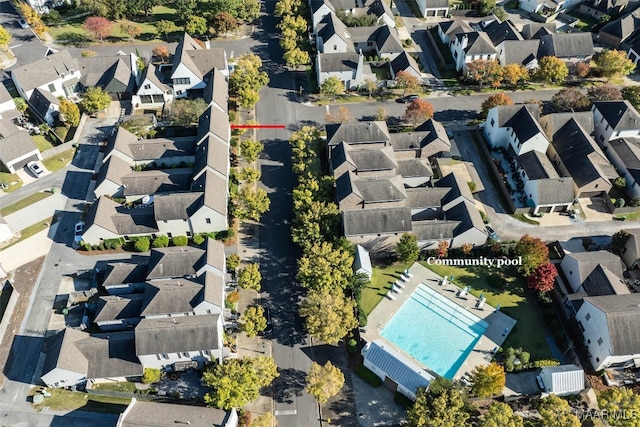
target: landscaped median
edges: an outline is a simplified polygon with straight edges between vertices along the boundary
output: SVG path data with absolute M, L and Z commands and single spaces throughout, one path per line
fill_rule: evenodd
M 60 389 L 46 389 L 46 392 L 50 393 L 51 397 L 45 397 L 42 403 L 33 404 L 34 409 L 39 411 L 45 408 L 55 411 L 70 411 L 81 410 L 87 412 L 103 413 L 120 414 L 125 410 L 131 399 L 126 399 L 108 396 L 94 395 L 83 392 L 77 392 Z M 42 394 L 42 388 L 38 387 L 32 389 L 28 396 L 29 400 L 33 402 L 33 396 L 37 394 Z

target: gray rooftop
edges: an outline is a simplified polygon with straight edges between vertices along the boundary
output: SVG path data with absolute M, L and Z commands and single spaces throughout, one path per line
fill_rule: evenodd
M 156 248 L 152 249 L 149 259 L 147 280 L 173 278 L 179 278 L 189 276 L 194 276 L 198 268 L 198 262 L 206 255 L 204 250 L 189 246 L 177 247 Z
M 175 168 L 177 169 L 157 170 L 152 170 L 136 172 L 131 172 L 121 178 L 121 182 L 125 187 L 124 192 L 124 196 L 149 195 L 161 193 L 170 193 L 184 191 L 188 191 L 191 185 L 193 170 L 190 168 Z
M 199 173 L 203 170 L 208 167 L 216 171 L 224 176 L 228 176 L 230 164 L 229 155 L 230 157 L 229 148 L 227 144 L 212 136 L 208 136 L 196 149 L 194 167 L 195 174 Z
M 229 137 L 230 127 L 228 114 L 210 105 L 200 116 L 198 120 L 197 137 L 197 141 L 199 142 L 209 134 L 215 135 L 217 137 L 221 140 L 227 143 L 229 142 Z
M 606 250 L 598 250 L 600 251 L 582 252 L 578 252 L 565 255 L 578 261 L 579 271 L 574 273 L 579 275 L 580 283 L 584 282 L 597 266 L 601 265 L 614 274 L 619 277 L 623 277 L 623 265 L 620 257 Z
M 157 195 L 154 199 L 154 216 L 156 221 L 178 220 L 182 219 L 186 221 L 190 217 L 189 213 L 193 211 L 195 207 L 199 205 L 199 200 L 204 194 L 200 192 L 185 192 L 183 193 L 174 193 Z
M 131 69 L 131 55 L 114 55 L 109 56 L 81 57 L 77 59 L 79 70 L 81 74 L 80 81 L 84 87 L 92 87 L 97 86 L 103 88 L 106 93 L 116 93 L 133 92 L 136 81 Z
M 132 319 L 140 317 L 142 302 L 142 295 L 138 294 L 113 296 L 112 295 L 102 296 L 98 298 L 96 313 L 94 318 L 94 322 L 98 323 L 119 320 Z
M 142 305 L 141 315 L 145 317 L 154 315 L 171 314 L 179 314 L 190 313 L 201 301 L 204 288 L 202 284 L 197 281 L 184 278 L 179 279 L 154 280 L 145 284 L 144 301 Z
M 174 427 L 180 425 L 188 425 L 191 427 L 236 427 L 236 424 L 229 424 L 231 418 L 235 418 L 235 410 L 227 411 L 206 407 L 181 404 L 160 403 L 151 401 L 146 401 L 133 399 L 127 410 L 122 416 L 122 423 L 120 427 Z
M 600 264 L 598 264 L 584 281 L 583 284 L 584 289 L 588 296 L 614 295 L 629 294 L 630 292 L 623 280 L 607 268 Z
M 223 70 L 227 69 L 225 50 L 220 48 L 208 49 L 202 48 L 193 38 L 186 33 L 182 34 L 174 55 L 172 65 L 172 78 L 181 63 L 184 65 L 200 79 L 203 80 L 205 75 L 214 69 Z
M 42 375 L 46 374 L 55 369 L 61 369 L 86 374 L 88 367 L 88 362 L 85 356 L 77 350 L 76 344 L 89 335 L 79 330 L 69 328 L 65 329 L 46 339 L 44 350 L 46 354 L 44 365 L 42 369 Z
M 205 87 L 203 96 L 206 103 L 208 104 L 213 103 L 223 109 L 225 112 L 228 111 L 228 83 L 224 75 L 217 69 L 213 69 L 206 77 L 207 83 Z
M 222 337 L 218 337 L 218 329 L 219 315 L 209 315 L 187 316 L 168 318 L 142 319 L 135 329 L 135 342 L 137 355 L 154 355 L 170 353 L 219 349 L 219 341 Z
M 134 333 L 131 331 L 105 334 L 98 334 L 90 336 L 78 342 L 76 346 L 79 352 L 83 354 L 87 361 L 88 367 L 86 375 L 88 379 L 96 379 L 122 377 L 136 377 L 143 374 L 143 368 L 138 359 L 135 353 L 135 346 Z
M 536 150 L 532 150 L 517 157 L 518 165 L 524 169 L 529 180 L 536 180 L 548 178 L 558 178 L 559 176 L 552 164 L 547 155 Z
M 433 176 L 432 170 L 428 160 L 426 159 L 410 159 L 408 160 L 402 160 L 398 162 L 398 170 L 400 175 L 404 178 L 429 177 Z
M 347 52 L 345 53 L 330 53 L 326 54 L 322 53 L 318 53 L 317 58 L 319 62 L 321 72 L 329 73 L 330 72 L 353 71 L 357 69 L 359 57 L 359 54 L 354 52 Z
M 19 131 L 0 140 L 0 161 L 6 165 L 11 162 L 12 162 L 21 157 L 33 152 L 38 152 L 38 148 L 32 138 L 27 131 Z
M 406 191 L 408 202 L 411 208 L 417 208 L 440 207 L 442 203 L 441 199 L 449 192 L 449 188 L 439 188 L 424 187 L 420 188 L 407 188 Z
M 107 287 L 119 285 L 125 283 L 140 283 L 145 282 L 147 270 L 147 263 L 145 258 L 145 261 L 139 263 L 131 261 L 127 262 L 112 262 L 108 263 L 105 272 L 105 276 L 101 286 Z
M 25 92 L 50 83 L 60 78 L 62 74 L 68 75 L 73 70 L 78 70 L 78 64 L 77 59 L 72 57 L 69 51 L 66 49 L 56 53 L 49 55 L 44 58 L 32 63 L 14 67 L 11 71 L 12 76 L 16 78 Z
M 611 295 L 591 297 L 584 298 L 585 302 L 588 302 L 600 310 L 606 315 L 613 356 L 622 355 L 631 355 L 640 353 L 640 293 L 633 293 L 628 295 Z
M 343 141 L 350 144 L 365 143 L 383 143 L 386 145 L 390 140 L 390 135 L 385 121 L 370 121 L 368 122 L 357 122 L 337 124 L 327 124 L 326 127 L 328 146 L 333 146 Z
M 94 225 L 101 227 L 115 234 L 122 235 L 151 234 L 158 232 L 156 223 L 153 216 L 153 208 L 139 208 L 129 209 L 106 197 L 102 196 L 92 204 L 87 212 L 85 223 L 86 223 L 85 230 Z
M 624 100 L 618 101 L 603 101 L 595 102 L 593 105 L 600 113 L 608 124 L 615 130 L 631 130 L 640 128 L 640 115 L 628 101 Z
M 576 32 L 576 33 L 551 34 L 540 37 L 540 44 L 539 57 L 550 56 L 555 56 L 559 58 L 590 57 L 593 55 L 594 51 L 591 33 Z
M 386 234 L 411 232 L 411 213 L 409 208 L 401 207 L 397 208 L 363 209 L 342 212 L 342 219 L 345 236 L 354 236 L 376 234 Z
M 539 179 L 537 184 L 538 196 L 538 202 L 540 205 L 565 204 L 573 202 L 574 198 L 574 180 L 570 177 L 563 177 L 559 178 Z
M 610 146 L 616 153 L 629 173 L 636 182 L 640 182 L 640 138 L 627 137 L 625 138 L 620 138 L 610 141 Z

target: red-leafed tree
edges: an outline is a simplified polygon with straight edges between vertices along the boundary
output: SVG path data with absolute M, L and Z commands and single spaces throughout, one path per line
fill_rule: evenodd
M 165 46 L 157 46 L 153 48 L 152 53 L 153 57 L 157 60 L 162 61 L 160 62 L 165 62 L 169 59 L 170 55 L 170 53 L 167 47 Z
M 83 25 L 83 29 L 92 33 L 101 42 L 107 37 L 111 35 L 113 27 L 112 22 L 106 18 L 97 16 L 91 16 L 84 21 Z
M 428 120 L 433 117 L 434 113 L 434 109 L 431 103 L 428 102 L 421 99 L 418 99 L 411 102 L 411 103 L 407 108 L 405 112 L 405 120 L 412 122 L 414 126 L 419 122 Z
M 513 99 L 504 93 L 498 93 L 491 96 L 484 101 L 481 106 L 482 112 L 483 117 L 486 117 L 490 109 L 502 105 L 514 105 Z
M 526 278 L 527 283 L 528 287 L 537 291 L 538 292 L 547 292 L 553 290 L 555 278 L 558 274 L 555 266 L 549 262 L 548 262 L 538 267 L 533 273 Z
M 442 258 L 447 256 L 449 247 L 449 243 L 445 240 L 443 240 L 438 242 L 438 246 L 436 250 L 436 255 L 438 258 Z
M 526 234 L 520 239 L 515 248 L 515 253 L 522 258 L 522 262 L 518 270 L 526 277 L 530 276 L 540 266 L 549 262 L 548 255 L 548 248 L 544 242 L 538 238 Z

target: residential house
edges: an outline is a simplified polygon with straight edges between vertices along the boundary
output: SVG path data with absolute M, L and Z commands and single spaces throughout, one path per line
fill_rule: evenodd
M 130 100 L 135 88 L 137 76 L 138 75 L 137 56 L 133 54 L 119 54 L 110 56 L 81 57 L 77 59 L 80 75 L 79 80 L 83 88 L 96 87 L 101 87 L 106 93 L 110 94 L 113 100 Z
M 343 22 L 333 13 L 328 13 L 318 25 L 316 33 L 316 46 L 319 53 L 339 53 L 356 52 L 351 37 L 349 30 Z
M 432 17 L 447 17 L 449 14 L 449 5 L 448 0 L 417 0 L 417 4 L 420 11 L 425 18 Z
M 6 118 L 10 118 L 17 117 L 20 113 L 17 111 L 14 99 L 10 92 L 8 90 L 6 85 L 10 80 L 5 80 L 0 86 L 0 113 Z
M 640 294 L 636 293 L 625 295 L 609 295 L 590 297 L 585 297 L 581 306 L 577 311 L 576 318 L 583 335 L 588 358 L 595 372 L 610 367 L 634 366 L 634 360 L 640 358 L 640 328 L 638 324 L 638 308 L 640 304 Z
M 142 73 L 135 93 L 132 98 L 132 105 L 136 108 L 145 108 L 162 107 L 165 103 L 170 102 L 173 98 L 173 92 L 170 86 L 164 82 L 163 76 L 153 64 L 149 63 Z
M 555 23 L 527 23 L 523 25 L 521 33 L 525 40 L 540 39 L 543 35 L 556 34 L 557 32 L 557 28 Z
M 111 295 L 119 295 L 130 294 L 136 292 L 142 292 L 145 288 L 145 283 L 148 267 L 148 260 L 144 259 L 143 261 L 137 260 L 129 260 L 126 262 L 108 262 L 104 271 L 102 280 L 100 284 L 100 290 L 104 290 Z
M 46 339 L 44 351 L 46 355 L 41 377 L 42 381 L 49 387 L 59 388 L 76 386 L 88 382 L 119 381 L 140 378 L 143 372 L 143 368 L 135 354 L 133 332 L 125 332 L 91 335 L 71 328 L 67 328 Z
M 29 132 L 25 130 L 19 130 L 15 125 L 7 123 L 5 118 L 0 125 L 0 170 L 5 172 L 14 173 L 25 166 L 28 162 L 42 160 L 42 156 Z
M 81 75 L 77 59 L 72 57 L 68 50 L 57 52 L 35 62 L 15 67 L 10 72 L 11 78 L 17 91 L 25 100 L 29 100 L 33 92 L 36 88 L 50 92 L 55 97 L 65 97 L 69 98 L 82 91 L 80 81 Z
M 127 295 L 112 295 L 100 296 L 96 304 L 95 313 L 93 319 L 94 323 L 104 332 L 130 329 L 139 323 L 141 310 L 143 303 L 143 296 L 139 294 L 131 294 Z
M 539 106 L 536 104 L 529 104 L 525 105 L 503 106 L 495 107 L 489 110 L 484 126 L 484 134 L 490 146 L 494 148 L 502 148 L 511 150 L 516 155 L 521 155 L 530 151 L 546 152 L 549 144 L 544 132 L 538 121 L 539 117 Z
M 602 26 L 598 33 L 598 41 L 603 44 L 610 46 L 617 49 L 621 44 L 631 38 L 631 36 L 635 34 L 637 29 L 640 28 L 640 11 L 634 9 L 634 11 L 620 18 L 611 21 Z
M 216 108 L 222 112 L 228 113 L 228 82 L 225 75 L 221 71 L 214 68 L 205 78 L 206 84 L 203 94 L 203 98 L 209 107 L 210 106 Z
M 505 66 L 509 64 L 516 64 L 524 66 L 528 70 L 534 70 L 538 68 L 538 55 L 540 40 L 538 39 L 533 39 L 529 40 L 505 40 L 497 47 L 499 54 L 498 58 L 501 65 Z
M 353 264 L 353 268 L 354 274 L 365 274 L 370 282 L 373 272 L 370 258 L 369 253 L 365 248 L 360 245 L 356 245 L 356 249 Z
M 390 61 L 390 68 L 391 78 L 395 79 L 399 72 L 403 71 L 419 79 L 422 78 L 422 73 L 419 65 L 413 57 L 405 51 L 404 51 Z
M 353 27 L 348 29 L 355 52 L 363 52 L 365 55 L 377 57 L 381 60 L 392 60 L 405 51 L 400 40 L 396 29 L 385 25 L 384 26 L 362 27 Z
M 357 17 L 371 15 L 376 17 L 376 23 L 380 25 L 388 25 L 395 28 L 395 18 L 389 5 L 385 2 L 381 0 L 328 0 L 332 7 L 334 13 L 343 13 L 346 15 L 351 15 Z
M 566 395 L 579 394 L 585 387 L 585 375 L 583 369 L 575 365 L 571 364 L 569 365 L 549 366 L 543 368 L 538 376 L 539 380 L 544 387 L 544 392 L 561 396 Z
M 193 406 L 181 404 L 160 403 L 151 401 L 138 400 L 133 398 L 123 413 L 119 416 L 116 427 L 139 427 L 143 425 L 147 427 L 164 427 L 178 425 L 188 425 L 192 427 L 238 427 L 238 415 L 235 409 L 226 411 L 209 407 Z
M 605 147 L 605 151 L 612 164 L 620 174 L 620 176 L 625 178 L 627 190 L 633 198 L 640 197 L 640 138 L 632 137 L 623 137 L 609 141 L 608 146 Z
M 318 28 L 319 24 L 323 21 L 328 14 L 336 14 L 336 10 L 332 4 L 327 0 L 310 0 L 309 3 L 312 19 L 311 25 L 313 33 L 317 33 Z
M 640 231 L 639 227 L 634 229 L 626 229 L 623 231 L 627 232 L 629 236 L 626 242 L 622 251 L 621 257 L 625 264 L 627 268 L 632 269 L 637 268 L 640 264 Z
M 577 293 L 582 291 L 587 292 L 587 295 L 594 296 L 624 293 L 630 293 L 621 279 L 623 276 L 623 268 L 621 258 L 605 250 L 598 250 L 600 251 L 581 252 L 566 254 L 562 260 L 560 266 L 573 292 Z M 612 292 L 606 292 L 607 285 L 601 289 L 593 279 L 600 279 L 596 276 L 590 277 L 599 266 L 602 272 L 598 274 L 614 275 L 617 279 L 613 281 L 613 287 Z
M 125 238 L 141 236 L 147 236 L 158 233 L 158 228 L 154 216 L 154 207 L 139 207 L 130 209 L 104 196 L 100 196 L 89 208 L 86 215 L 84 232 L 81 239 L 86 243 L 93 244 L 100 244 L 103 240 Z
M 185 362 L 196 362 L 199 368 L 214 358 L 222 363 L 223 349 L 222 341 L 223 337 L 222 318 L 220 314 L 205 315 L 142 319 L 135 329 L 135 349 L 141 364 L 146 368 L 165 369 L 176 363 Z
M 205 48 L 199 44 L 190 36 L 186 33 L 183 33 L 177 46 L 173 58 L 171 73 L 171 79 L 175 98 L 186 98 L 190 93 L 201 94 L 201 90 L 206 87 L 205 76 L 215 69 L 228 76 L 229 72 L 226 53 L 224 49 L 220 48 L 210 48 L 207 42 Z
M 32 109 L 41 121 L 45 122 L 50 126 L 52 126 L 59 115 L 59 108 L 60 100 L 46 90 L 37 88 L 34 89 L 28 102 Z
M 438 34 L 443 44 L 447 45 L 447 46 L 451 44 L 458 34 L 472 33 L 474 30 L 466 21 L 458 20 L 452 20 L 448 21 L 440 22 L 437 27 Z
M 214 290 L 224 295 L 224 280 L 219 276 L 212 275 L 207 284 L 201 283 L 205 276 L 197 279 L 159 279 L 148 282 L 144 293 L 139 317 L 150 318 L 171 318 L 189 315 L 221 314 L 224 307 L 223 298 L 215 298 L 215 302 L 206 298 L 214 295 Z
M 626 9 L 629 0 L 589 0 L 581 3 L 578 12 L 592 17 L 595 19 L 600 20 L 604 15 L 612 16 L 616 16 Z
M 593 41 L 590 33 L 575 32 L 577 33 L 557 34 L 551 34 L 540 37 L 540 45 L 538 55 L 539 59 L 546 56 L 554 56 L 564 61 L 569 67 L 579 62 L 589 61 L 592 57 L 594 53 Z
M 561 212 L 569 210 L 575 199 L 574 194 L 574 182 L 572 177 L 560 177 L 547 156 L 544 152 L 532 150 L 524 153 L 517 157 L 518 172 L 521 176 L 524 182 L 524 192 L 528 199 L 527 203 L 533 208 L 533 214 L 540 213 Z
M 593 103 L 591 110 L 593 114 L 594 126 L 594 135 L 598 143 L 608 156 L 607 148 L 609 141 L 617 138 L 630 137 L 637 137 L 640 133 L 640 115 L 632 105 L 626 100 L 618 101 L 600 101 Z
M 448 135 L 443 125 L 433 119 L 429 119 L 417 127 L 414 132 L 405 132 L 390 134 L 390 143 L 393 147 L 396 158 L 400 161 L 404 160 L 419 159 L 430 159 L 436 157 L 448 157 L 452 149 L 453 144 Z
M 191 246 L 176 247 L 153 248 L 149 257 L 146 280 L 151 281 L 161 279 L 185 278 L 196 277 L 199 265 L 206 256 L 205 250 Z
M 468 33 L 458 33 L 452 41 L 450 47 L 456 66 L 456 70 L 462 72 L 466 72 L 466 64 L 476 60 L 497 60 L 498 56 L 497 52 L 493 44 L 485 32 L 470 32 Z
M 364 122 L 359 122 L 336 124 L 326 124 L 327 140 L 327 144 L 330 155 L 332 146 L 339 144 L 341 142 L 345 142 L 351 145 L 366 146 L 364 145 L 379 146 L 385 146 L 390 143 L 391 137 L 387 125 L 385 121 L 368 121 Z
M 560 175 L 564 177 L 572 177 L 576 186 L 575 193 L 577 198 L 597 196 L 603 194 L 608 194 L 612 187 L 612 181 L 617 178 L 618 174 L 598 145 L 590 135 L 573 117 L 572 118 L 553 135 L 548 151 L 548 155 Z

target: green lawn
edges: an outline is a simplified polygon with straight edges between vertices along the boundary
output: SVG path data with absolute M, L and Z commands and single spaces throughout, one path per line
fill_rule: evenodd
M 122 412 L 130 402 L 130 399 L 114 398 L 116 397 L 91 395 L 81 392 L 75 392 L 59 389 L 48 389 L 52 396 L 45 399 L 42 404 L 33 405 L 36 410 L 40 410 L 46 407 L 51 410 L 66 411 L 81 410 L 87 412 L 108 413 L 117 414 Z
M 115 383 L 111 383 L 97 384 L 92 387 L 95 389 L 100 390 L 104 390 L 120 392 L 134 393 L 136 390 L 135 383 L 131 382 L 119 382 Z
M 22 199 L 15 203 L 0 209 L 0 215 L 5 216 L 18 211 L 31 205 L 52 195 L 52 193 L 48 192 L 38 192 L 30 195 Z
M 633 221 L 640 219 L 640 211 L 636 211 L 631 213 L 623 214 L 616 215 L 616 218 L 625 218 L 626 220 Z
M 61 153 L 48 159 L 41 161 L 47 170 L 54 172 L 66 166 L 70 163 L 74 156 L 75 152 L 75 148 L 72 148 Z
M 545 326 L 545 321 L 543 311 L 535 296 L 526 286 L 523 280 L 513 268 L 491 269 L 484 267 L 469 267 L 465 269 L 449 266 L 431 266 L 424 263 L 422 264 L 441 276 L 455 276 L 454 283 L 461 287 L 468 285 L 472 287 L 471 293 L 477 297 L 482 293 L 487 299 L 487 303 L 494 307 L 500 305 L 500 310 L 518 322 L 503 345 L 503 348 L 512 347 L 516 348 L 521 347 L 530 353 L 532 360 L 552 358 L 552 354 L 545 339 L 546 336 L 552 336 Z
M 9 245 L 5 246 L 2 250 L 4 250 L 33 236 L 41 231 L 45 230 L 51 225 L 54 218 L 51 217 L 32 225 L 25 228 L 20 231 L 20 238 L 14 242 Z
M 37 147 L 40 152 L 43 152 L 51 148 L 53 148 L 53 145 L 42 135 L 32 135 L 32 138 L 36 144 Z
M 512 217 L 522 222 L 533 225 L 539 225 L 539 222 L 534 220 L 527 217 L 523 214 L 513 214 Z
M 8 193 L 14 191 L 20 188 L 23 183 L 20 179 L 17 174 L 13 174 L 5 172 L 0 172 L 0 184 L 4 185 L 8 185 L 8 187 L 2 190 Z
M 392 284 L 399 276 L 403 271 L 409 267 L 409 264 L 396 263 L 390 266 L 384 267 L 374 267 L 372 279 L 368 286 L 362 292 L 361 306 L 365 313 L 369 315 L 390 289 Z

